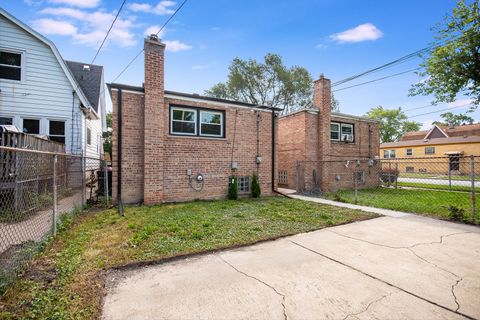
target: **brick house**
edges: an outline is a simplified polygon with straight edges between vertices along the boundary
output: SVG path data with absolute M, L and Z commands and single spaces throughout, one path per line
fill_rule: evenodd
M 164 90 L 164 55 L 165 45 L 154 36 L 150 36 L 145 42 L 144 86 L 138 87 L 112 83 L 108 84 L 113 106 L 113 134 L 112 138 L 113 168 L 113 200 L 128 203 L 143 202 L 147 204 L 205 199 L 226 198 L 230 179 L 233 174 L 238 177 L 239 194 L 250 194 L 251 174 L 257 171 L 263 194 L 272 194 L 275 186 L 275 140 L 278 120 L 277 113 L 278 109 L 245 103 Z
M 322 77 L 314 82 L 313 108 L 304 109 L 279 117 L 278 140 L 278 167 L 279 187 L 285 187 L 291 189 L 296 189 L 298 184 L 302 185 L 301 189 L 312 190 L 316 188 L 322 191 L 332 191 L 340 189 L 351 189 L 353 177 L 356 173 L 359 187 L 372 187 L 378 185 L 379 126 L 377 121 L 356 116 L 339 113 L 331 111 L 331 85 L 330 80 Z

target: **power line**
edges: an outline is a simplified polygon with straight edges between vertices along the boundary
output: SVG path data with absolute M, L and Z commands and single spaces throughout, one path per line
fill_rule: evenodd
M 126 0 L 124 0 L 121 5 L 119 9 L 106 34 L 102 42 L 90 64 L 93 64 L 101 50 L 109 35 L 111 31 L 121 12 L 126 2 Z
M 133 59 L 129 61 L 129 62 L 125 67 L 111 82 L 114 83 L 117 79 L 121 77 L 125 71 L 129 68 L 138 57 L 143 53 L 144 49 L 143 48 L 140 52 L 135 55 Z M 175 11 L 166 21 L 161 27 L 157 33 L 156 34 L 157 36 L 181 9 L 185 4 L 188 0 L 184 0 L 182 3 Z
M 407 117 L 410 118 L 408 119 L 421 116 L 431 114 L 447 111 L 457 109 L 466 107 L 472 105 L 472 103 L 467 103 L 469 104 L 453 107 L 440 110 L 438 110 L 430 112 L 419 114 Z
M 340 91 L 363 85 L 383 80 L 389 78 L 401 75 L 415 71 L 421 69 L 419 68 L 416 68 L 412 69 L 397 73 L 387 76 L 379 78 L 365 82 L 353 85 L 347 87 L 341 88 L 332 91 L 335 92 Z

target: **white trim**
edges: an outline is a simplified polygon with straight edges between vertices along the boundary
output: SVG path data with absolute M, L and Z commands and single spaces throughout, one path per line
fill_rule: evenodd
M 50 136 L 55 137 L 62 137 L 66 140 L 62 143 L 66 145 L 67 141 L 67 120 L 65 119 L 59 119 L 51 118 L 47 118 L 48 123 L 47 130 L 47 134 L 50 139 Z M 53 134 L 53 136 L 50 132 L 50 122 L 52 121 L 59 122 L 63 122 L 64 124 L 64 133 L 63 135 Z
M 337 122 L 330 122 L 330 132 L 329 130 L 330 136 L 330 140 L 335 141 L 340 141 L 341 137 L 341 124 Z M 331 137 L 332 131 L 331 126 L 334 125 L 338 126 L 338 139 L 335 139 Z
M 200 110 L 199 117 L 199 132 L 200 136 L 215 137 L 223 137 L 223 131 L 224 113 L 220 111 L 206 110 Z M 209 113 L 218 114 L 221 116 L 220 120 L 220 124 L 210 123 L 206 123 L 202 122 L 202 113 Z M 219 125 L 220 127 L 220 134 L 216 135 L 217 134 L 206 134 L 202 133 L 202 124 L 213 125 Z
M 169 129 L 170 134 L 174 135 L 195 136 L 197 135 L 197 110 L 192 108 L 185 108 L 172 106 L 170 109 L 170 131 Z M 173 127 L 173 121 L 180 122 L 189 123 L 193 123 L 194 125 L 194 133 L 174 132 Z M 194 119 L 193 121 L 179 120 L 174 120 L 173 118 L 173 114 L 174 110 L 184 111 L 193 112 L 194 114 Z
M 93 109 L 87 99 L 83 92 L 77 83 L 70 70 L 61 56 L 58 50 L 54 44 L 49 40 L 42 35 L 25 24 L 10 14 L 6 11 L 0 7 L 0 15 L 2 15 L 16 25 L 32 35 L 45 44 L 49 46 L 60 65 L 70 83 L 80 99 L 83 105 L 89 108 Z
M 132 90 L 123 89 L 123 88 L 121 89 L 122 93 L 128 92 L 126 93 L 129 93 L 136 94 L 144 96 L 144 92 Z M 119 91 L 119 89 L 117 88 L 110 88 L 110 91 Z
M 425 136 L 424 139 L 430 139 L 428 138 L 431 133 L 432 133 L 435 128 L 436 128 L 447 138 L 449 137 L 447 133 L 442 130 L 438 125 L 434 125 L 428 132 Z
M 24 120 L 34 120 L 38 121 L 39 126 L 38 124 L 39 132 L 37 133 L 30 133 L 26 132 L 29 134 L 34 134 L 38 135 L 42 134 L 42 127 L 41 123 L 42 118 L 35 117 L 31 117 L 27 116 L 28 117 L 22 117 L 21 120 L 22 124 L 21 128 L 21 132 L 24 132 Z
M 406 148 L 405 153 L 406 156 L 413 156 L 413 148 Z M 411 150 L 411 154 L 408 154 L 408 150 Z
M 246 109 L 253 110 L 263 111 L 271 114 L 271 110 L 267 109 L 260 108 L 252 106 L 244 106 L 222 102 L 212 101 L 203 99 L 199 99 L 170 94 L 165 94 L 164 97 L 166 98 L 185 101 L 196 102 L 202 103 L 206 105 L 207 105 L 207 107 L 203 107 L 208 109 L 208 105 L 212 105 L 224 107 L 229 107 Z M 198 107 L 202 108 L 201 106 Z

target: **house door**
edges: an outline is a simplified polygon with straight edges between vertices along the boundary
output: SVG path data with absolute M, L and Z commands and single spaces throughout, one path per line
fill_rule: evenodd
M 449 165 L 450 171 L 459 171 L 460 167 L 460 156 L 458 155 L 450 155 L 449 158 Z

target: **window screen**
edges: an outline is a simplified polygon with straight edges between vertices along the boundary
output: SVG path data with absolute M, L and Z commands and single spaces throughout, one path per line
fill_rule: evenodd
M 0 51 L 0 78 L 4 79 L 21 81 L 21 60 L 22 56 L 21 53 L 16 53 L 4 51 Z
M 175 134 L 179 134 L 194 135 L 196 134 L 196 110 L 183 109 L 179 108 L 172 108 L 171 115 L 171 132 Z
M 65 122 L 63 121 L 51 121 L 53 120 L 49 121 L 49 136 L 50 140 L 55 141 L 61 143 L 65 143 Z
M 40 132 L 40 121 L 35 119 L 23 119 L 23 131 L 24 133 L 33 134 L 39 134 Z

